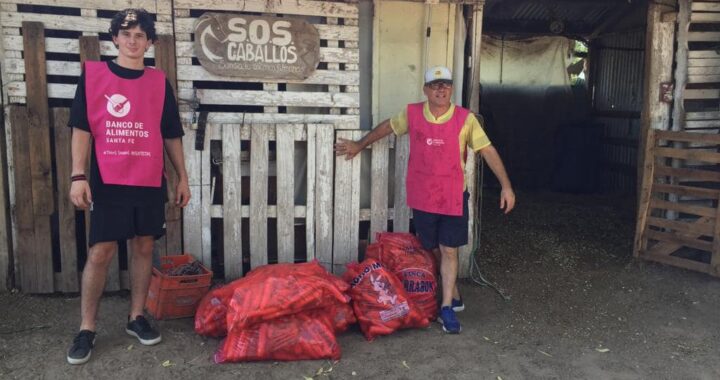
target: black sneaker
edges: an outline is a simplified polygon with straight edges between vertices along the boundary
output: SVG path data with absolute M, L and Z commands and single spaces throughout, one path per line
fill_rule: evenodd
M 91 353 L 94 346 L 96 333 L 89 330 L 81 330 L 73 340 L 73 344 L 69 350 L 67 356 L 68 363 L 73 365 L 84 364 L 90 359 Z
M 146 345 L 154 345 L 161 342 L 162 339 L 160 334 L 157 330 L 153 329 L 147 320 L 142 316 L 138 316 L 135 320 L 129 321 L 126 327 L 126 332 L 130 335 L 135 337 L 139 340 L 141 344 Z

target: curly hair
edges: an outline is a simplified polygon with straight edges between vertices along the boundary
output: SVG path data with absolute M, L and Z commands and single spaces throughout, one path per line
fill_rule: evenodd
M 118 12 L 118 13 L 112 18 L 109 31 L 112 36 L 117 37 L 120 30 L 131 29 L 138 25 L 146 34 L 149 40 L 153 42 L 157 41 L 157 36 L 155 28 L 155 23 L 151 15 L 146 10 L 141 8 L 137 9 L 129 8 Z

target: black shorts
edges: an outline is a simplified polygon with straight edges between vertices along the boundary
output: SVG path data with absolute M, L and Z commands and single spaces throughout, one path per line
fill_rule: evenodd
M 452 248 L 463 246 L 468 243 L 468 203 L 469 193 L 464 191 L 463 200 L 463 212 L 462 216 L 455 216 L 431 213 L 413 209 L 413 224 L 422 244 L 425 249 L 432 249 L 437 248 L 441 245 Z
M 108 203 L 93 203 L 90 212 L 90 222 L 89 245 L 91 246 L 99 242 L 109 242 L 130 239 L 137 236 L 154 236 L 156 240 L 165 234 L 165 208 L 163 203 L 157 203 L 146 205 L 128 205 Z

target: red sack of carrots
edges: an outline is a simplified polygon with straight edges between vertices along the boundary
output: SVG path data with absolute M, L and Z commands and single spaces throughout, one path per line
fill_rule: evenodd
M 231 298 L 237 284 L 241 279 L 221 287 L 209 291 L 203 298 L 197 308 L 194 325 L 196 333 L 200 335 L 214 337 L 221 337 L 227 335 L 227 311 L 230 298 Z
M 338 360 L 341 355 L 340 348 L 335 337 L 335 327 L 331 325 L 326 317 L 327 311 L 322 309 L 315 309 L 292 315 L 286 315 L 269 321 L 265 321 L 240 330 L 233 330 L 222 343 L 214 358 L 216 363 L 269 360 L 277 360 L 284 361 L 325 359 Z
M 372 340 L 377 336 L 390 334 L 398 329 L 420 327 L 425 327 L 429 326 L 429 321 L 412 302 L 405 291 L 400 280 L 380 263 L 374 259 L 367 259 L 361 263 L 349 264 L 343 278 L 350 283 L 350 294 L 356 317 L 367 340 Z
M 370 244 L 366 251 L 366 257 L 377 259 L 400 279 L 407 294 L 422 311 L 424 316 L 430 320 L 436 319 L 438 310 L 436 297 L 437 283 L 437 267 L 435 258 L 432 252 L 423 248 L 417 237 L 409 233 L 396 233 L 382 232 L 376 234 L 376 243 Z
M 236 286 L 230 301 L 227 313 L 227 321 L 228 333 L 236 329 L 241 330 L 258 323 L 316 308 L 321 308 L 337 302 L 346 304 L 350 298 L 344 293 L 348 288 L 347 284 L 333 275 L 328 273 L 316 262 L 299 264 L 279 264 L 262 267 L 250 272 L 243 280 L 240 286 Z

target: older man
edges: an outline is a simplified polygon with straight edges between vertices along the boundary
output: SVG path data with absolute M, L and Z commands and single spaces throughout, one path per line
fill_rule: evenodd
M 358 142 L 342 139 L 335 146 L 336 155 L 351 159 L 370 144 L 393 133 L 397 135 L 409 134 L 410 148 L 406 186 L 408 206 L 413 209 L 414 227 L 424 247 L 432 250 L 441 257 L 442 299 L 439 321 L 445 332 L 453 334 L 461 333 L 461 326 L 454 313 L 465 309 L 456 284 L 458 269 L 458 247 L 468 244 L 468 194 L 464 176 L 464 169 L 467 147 L 480 153 L 501 184 L 500 207 L 508 214 L 515 206 L 515 195 L 501 159 L 484 132 L 481 124 L 471 111 L 451 103 L 452 85 L 452 76 L 449 68 L 438 66 L 426 70 L 423 91 L 427 98 L 426 102 L 410 104 L 398 115 L 382 122 Z

